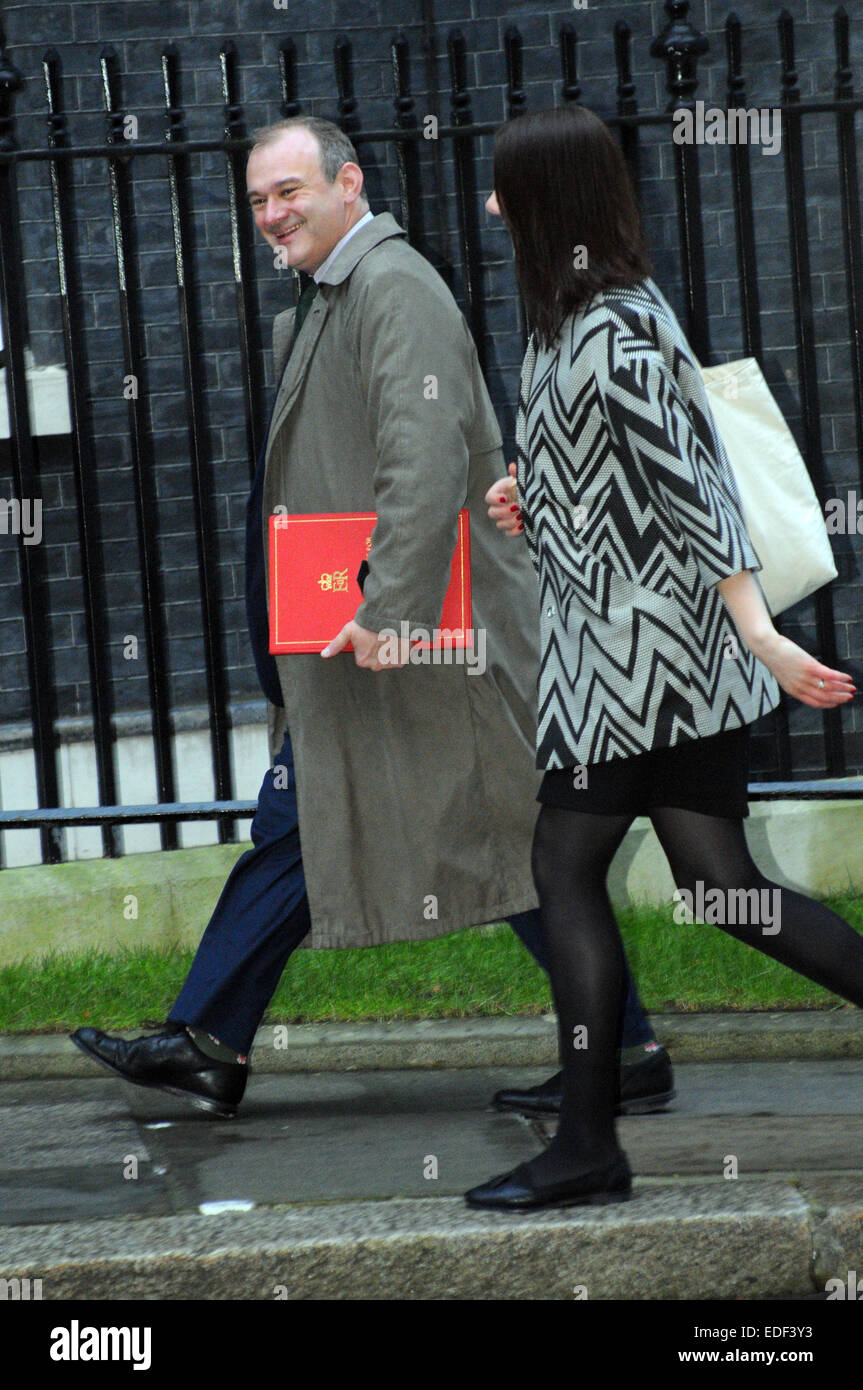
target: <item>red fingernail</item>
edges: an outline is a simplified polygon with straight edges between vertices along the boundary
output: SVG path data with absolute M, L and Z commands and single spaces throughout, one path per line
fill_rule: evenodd
M 505 503 L 507 499 L 506 498 L 505 496 L 502 496 L 498 498 L 501 503 Z

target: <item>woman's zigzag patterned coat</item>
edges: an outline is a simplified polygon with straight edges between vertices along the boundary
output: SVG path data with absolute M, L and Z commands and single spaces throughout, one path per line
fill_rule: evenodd
M 745 529 L 733 474 L 712 416 L 700 372 L 675 315 L 650 278 L 629 289 L 609 289 L 567 319 L 553 347 L 539 352 L 531 336 L 522 371 L 517 428 L 519 497 L 528 545 L 539 578 L 541 638 L 537 767 L 550 769 L 629 756 L 752 722 L 778 704 L 781 692 L 771 673 L 747 650 L 715 585 L 723 577 L 760 566 Z

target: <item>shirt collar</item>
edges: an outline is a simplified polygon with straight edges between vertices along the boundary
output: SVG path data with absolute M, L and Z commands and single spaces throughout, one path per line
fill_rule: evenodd
M 374 215 L 370 209 L 365 215 L 354 224 L 335 246 L 327 258 L 313 274 L 314 280 L 319 283 L 332 264 L 336 256 L 356 232 L 373 219 Z

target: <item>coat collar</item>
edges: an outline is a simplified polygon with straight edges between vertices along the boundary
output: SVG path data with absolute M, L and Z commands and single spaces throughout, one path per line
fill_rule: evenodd
M 396 236 L 406 237 L 406 233 L 389 212 L 376 215 L 351 238 L 337 255 L 332 264 L 321 279 L 320 284 L 340 284 L 352 273 L 358 263 L 368 251 L 386 239 Z

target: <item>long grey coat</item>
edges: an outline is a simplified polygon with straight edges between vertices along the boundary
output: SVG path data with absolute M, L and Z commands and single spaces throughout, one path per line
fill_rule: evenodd
M 539 777 L 535 767 L 538 589 L 526 547 L 503 537 L 487 516 L 484 493 L 506 471 L 501 438 L 465 319 L 436 270 L 411 247 L 393 216 L 384 212 L 353 235 L 325 276 L 295 345 L 279 389 L 267 442 L 262 523 L 266 550 L 268 516 L 277 508 L 293 513 L 365 510 L 378 512 L 358 623 L 376 631 L 405 622 L 432 630 L 439 622 L 461 507 L 469 507 L 474 627 L 486 629 L 486 674 L 473 674 L 467 665 L 414 665 L 376 673 L 356 667 L 353 651 L 326 659 L 315 653 L 276 657 L 285 710 L 270 706 L 270 754 L 276 758 L 286 720 L 294 751 L 300 834 L 315 946 L 337 947 L 430 937 L 537 906 L 529 859 Z M 274 363 L 278 380 L 292 340 L 293 309 L 274 321 Z

